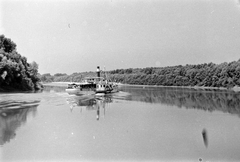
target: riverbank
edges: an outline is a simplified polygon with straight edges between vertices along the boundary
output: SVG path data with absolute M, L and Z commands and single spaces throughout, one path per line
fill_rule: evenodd
M 43 86 L 54 86 L 67 87 L 69 83 L 72 83 L 70 82 L 49 82 L 45 83 L 42 83 Z
M 231 90 L 236 92 L 240 92 L 240 87 L 236 86 L 232 88 L 218 87 L 211 87 L 195 86 L 169 86 L 153 85 L 139 85 L 123 84 L 119 84 L 121 85 L 128 86 L 141 87 L 145 88 L 146 87 L 155 87 L 170 88 L 185 88 L 192 89 L 207 90 Z
M 153 85 L 138 85 L 126 84 L 122 84 L 120 83 L 117 85 L 121 86 L 125 86 L 142 87 L 142 88 L 149 87 L 159 87 L 166 88 L 164 87 L 171 88 L 187 88 L 191 89 L 208 90 L 231 90 L 236 92 L 240 92 L 240 87 L 236 86 L 232 88 L 216 87 L 211 87 L 195 86 L 169 86 Z M 42 83 L 44 87 L 45 86 L 54 86 L 67 87 L 68 84 L 72 82 L 49 82 L 47 83 Z

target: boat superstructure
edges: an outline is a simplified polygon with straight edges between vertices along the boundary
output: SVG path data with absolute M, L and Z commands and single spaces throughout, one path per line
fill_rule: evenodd
M 106 77 L 101 77 L 100 74 L 100 69 L 98 65 L 97 70 L 97 77 L 86 77 L 82 82 L 76 83 L 70 83 L 69 82 L 68 87 L 66 90 L 69 94 L 82 95 L 89 95 L 99 93 L 105 93 L 103 94 L 117 92 L 118 90 L 118 85 L 106 79 Z
M 114 83 L 107 80 L 101 80 L 101 82 L 100 80 L 96 86 L 96 93 L 111 93 L 116 92 L 118 91 L 118 87 L 117 84 Z

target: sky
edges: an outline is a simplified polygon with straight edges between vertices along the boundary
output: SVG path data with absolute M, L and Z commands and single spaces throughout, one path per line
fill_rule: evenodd
M 64 73 L 71 74 L 77 72 L 95 71 L 98 65 L 103 69 L 108 70 L 132 68 L 159 67 L 192 64 L 232 62 L 240 59 L 240 4 L 238 0 L 0 0 L 0 34 L 3 34 L 17 44 L 17 52 L 26 57 L 29 63 L 35 61 L 39 66 L 39 74 L 51 73 L 49 74 Z

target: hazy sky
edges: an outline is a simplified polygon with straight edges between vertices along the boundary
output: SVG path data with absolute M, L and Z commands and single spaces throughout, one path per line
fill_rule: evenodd
M 64 73 L 71 74 L 75 72 L 94 71 L 97 66 L 104 67 L 108 70 L 125 68 L 148 67 L 181 65 L 207 63 L 211 62 L 218 63 L 236 61 L 240 58 L 240 6 L 238 0 L 124 0 L 34 0 L 29 1 L 17 0 L 0 0 L 0 33 L 13 40 L 17 45 L 18 52 L 23 56 L 27 57 L 28 62 L 36 61 L 39 65 L 39 71 L 41 74 L 48 73 Z

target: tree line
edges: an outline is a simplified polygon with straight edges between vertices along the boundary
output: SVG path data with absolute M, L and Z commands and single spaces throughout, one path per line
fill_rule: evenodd
M 221 87 L 230 88 L 236 86 L 240 86 L 240 58 L 238 61 L 234 61 L 229 63 L 225 62 L 220 64 L 208 63 L 193 65 L 188 65 L 188 64 L 184 66 L 180 65 L 176 66 L 160 67 L 133 68 L 123 69 L 119 69 L 103 72 L 102 71 L 102 76 L 106 74 L 108 78 L 113 81 L 125 84 L 142 85 L 150 85 L 173 86 L 192 86 L 215 87 Z M 80 81 L 87 76 L 96 76 L 96 72 L 85 72 L 83 73 L 74 73 L 70 75 L 64 74 L 59 73 L 52 76 L 48 73 L 41 76 L 41 81 L 64 81 L 68 82 L 75 81 L 75 82 Z
M 234 61 L 229 63 L 213 64 L 215 63 L 207 63 L 195 65 L 187 65 L 183 66 L 181 65 L 177 66 L 161 67 L 150 67 L 139 69 L 119 69 L 111 71 L 110 72 L 111 79 L 123 83 L 128 84 L 151 85 L 174 86 L 192 86 L 215 87 L 223 87 L 230 88 L 236 86 L 240 86 L 240 58 L 238 61 Z
M 46 73 L 41 75 L 40 78 L 42 82 L 81 82 L 86 77 L 97 77 L 96 72 L 81 72 L 77 73 L 77 72 L 70 75 L 65 74 L 67 73 L 57 73 L 53 75 L 49 74 L 51 73 Z M 104 76 L 104 72 L 101 72 L 101 76 Z
M 26 57 L 22 56 L 18 53 L 16 49 L 17 45 L 9 38 L 7 38 L 3 35 L 0 35 L 0 91 L 10 91 L 12 90 L 29 91 L 42 89 L 42 85 L 40 83 L 40 76 L 38 73 L 38 65 L 36 62 L 28 63 Z

